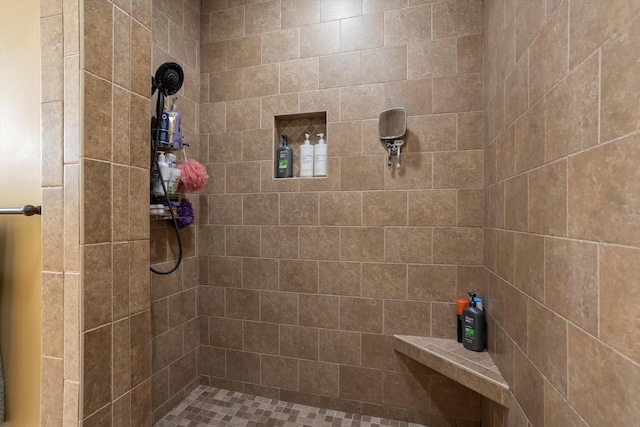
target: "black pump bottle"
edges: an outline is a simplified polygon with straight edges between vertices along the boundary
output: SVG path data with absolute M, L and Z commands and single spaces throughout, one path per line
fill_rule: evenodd
M 463 309 L 463 327 L 464 331 L 463 336 L 463 343 L 464 347 L 470 350 L 481 352 L 485 349 L 485 316 L 483 311 L 477 308 L 474 299 L 476 294 L 472 292 L 469 292 L 470 297 L 469 306 Z

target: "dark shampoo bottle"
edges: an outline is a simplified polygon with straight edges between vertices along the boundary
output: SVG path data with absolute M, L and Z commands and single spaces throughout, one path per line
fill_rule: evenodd
M 476 303 L 474 300 L 476 293 L 469 292 L 470 297 L 469 306 L 463 309 L 462 318 L 463 316 L 463 343 L 464 347 L 470 350 L 481 352 L 485 349 L 485 316 L 483 311 L 476 307 Z

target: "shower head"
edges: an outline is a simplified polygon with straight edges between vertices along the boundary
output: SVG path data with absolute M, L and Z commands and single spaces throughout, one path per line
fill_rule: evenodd
M 155 76 L 152 80 L 152 95 L 156 89 L 165 96 L 172 95 L 179 91 L 184 81 L 184 75 L 182 67 L 178 64 L 174 62 L 166 62 L 158 67 Z

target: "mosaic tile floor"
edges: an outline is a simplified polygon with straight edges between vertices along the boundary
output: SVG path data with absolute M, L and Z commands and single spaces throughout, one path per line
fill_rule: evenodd
M 419 424 L 410 423 L 324 409 L 265 398 L 201 385 L 197 388 L 178 405 L 154 425 L 154 427 L 202 427 L 206 426 L 253 427 L 277 427 L 281 426 L 292 427 L 306 426 L 311 427 L 376 427 L 380 426 L 399 427 L 424 427 Z

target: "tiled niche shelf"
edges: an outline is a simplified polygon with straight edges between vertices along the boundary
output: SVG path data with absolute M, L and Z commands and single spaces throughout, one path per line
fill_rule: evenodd
M 273 177 L 276 178 L 276 163 L 275 154 L 282 141 L 281 135 L 284 134 L 288 135 L 288 143 L 293 151 L 293 178 L 304 179 L 324 179 L 326 176 L 318 177 L 300 177 L 300 146 L 304 144 L 306 134 L 310 134 L 310 140 L 312 145 L 316 145 L 318 141 L 317 134 L 321 133 L 325 134 L 324 139 L 327 140 L 327 111 L 313 112 L 275 116 L 274 137 L 274 145 L 273 149 L 274 157 L 273 163 L 274 167 Z M 288 179 L 286 178 L 277 178 L 280 179 Z M 327 170 L 327 174 L 331 171 Z
M 487 351 L 475 352 L 464 348 L 462 344 L 455 340 L 438 338 L 398 335 L 394 335 L 394 346 L 395 350 L 407 356 L 505 407 L 509 408 L 509 387 Z

